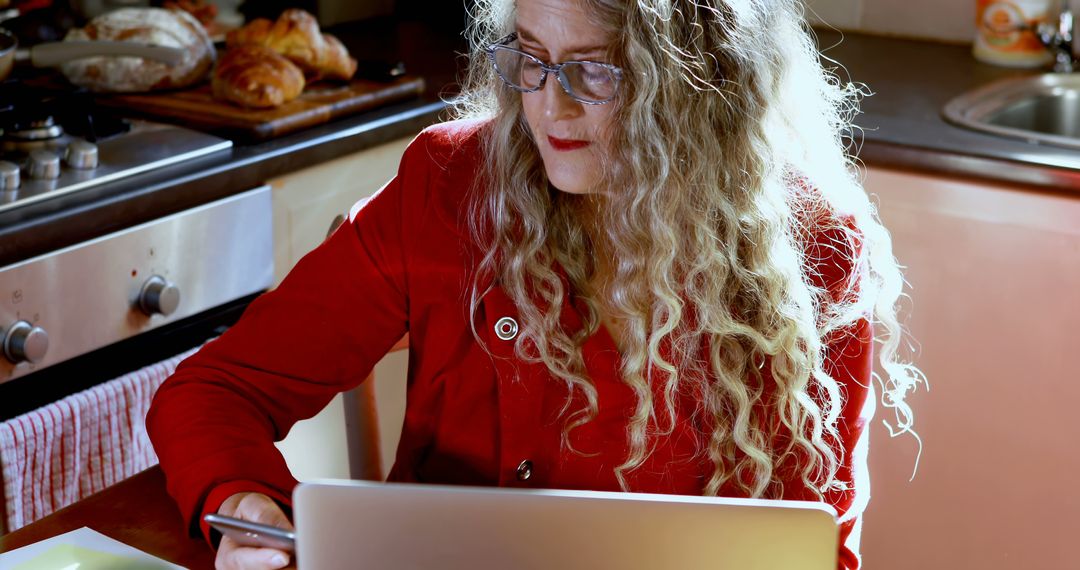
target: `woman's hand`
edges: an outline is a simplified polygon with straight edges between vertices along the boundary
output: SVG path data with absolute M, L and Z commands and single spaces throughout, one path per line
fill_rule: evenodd
M 215 564 L 217 570 L 274 570 L 286 567 L 290 561 L 290 553 L 272 548 L 261 548 L 242 546 L 227 536 L 223 536 L 218 549 Z M 254 522 L 276 526 L 292 530 L 293 526 L 277 503 L 262 493 L 243 492 L 232 495 L 219 507 L 218 514 L 242 519 Z

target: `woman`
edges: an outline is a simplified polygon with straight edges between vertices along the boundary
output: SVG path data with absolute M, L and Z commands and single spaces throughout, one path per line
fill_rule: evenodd
M 473 66 L 454 121 L 425 130 L 405 152 L 397 178 L 352 212 L 349 222 L 299 264 L 279 288 L 256 301 L 238 325 L 183 364 L 158 394 L 147 421 L 172 493 L 194 529 L 204 512 L 217 512 L 284 526 L 293 479 L 273 444 L 298 420 L 316 414 L 337 392 L 354 387 L 406 330 L 411 344 L 406 419 L 390 480 L 800 499 L 830 502 L 841 515 L 840 565 L 858 567 L 856 526 L 865 503 L 865 444 L 859 444 L 871 405 L 872 322 L 878 325 L 884 404 L 896 409 L 901 430 L 910 428 L 910 411 L 902 399 L 918 381 L 917 370 L 896 360 L 899 333 L 894 308 L 902 283 L 888 237 L 848 167 L 841 141 L 853 94 L 822 71 L 795 0 L 636 0 L 484 0 L 475 6 Z M 277 568 L 288 562 L 280 551 L 239 547 L 226 538 L 218 549 L 219 568 Z

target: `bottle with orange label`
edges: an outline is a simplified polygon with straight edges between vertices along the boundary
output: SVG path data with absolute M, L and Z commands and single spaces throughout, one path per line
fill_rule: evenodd
M 1047 65 L 1054 59 L 1051 54 L 1038 39 L 1036 29 L 1040 23 L 1050 21 L 1052 0 L 976 0 L 976 36 L 972 51 L 977 59 L 989 63 L 1013 67 L 1039 67 Z

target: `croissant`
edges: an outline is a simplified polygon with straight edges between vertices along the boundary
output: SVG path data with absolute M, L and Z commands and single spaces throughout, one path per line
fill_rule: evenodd
M 212 76 L 212 91 L 215 98 L 235 103 L 244 107 L 255 108 L 275 107 L 298 97 L 304 88 L 305 82 L 302 71 L 288 59 L 265 47 L 254 45 L 243 45 L 226 50 L 219 60 Z
M 254 20 L 241 28 L 229 32 L 226 37 L 227 48 L 251 44 L 265 46 L 286 57 L 301 67 L 307 75 L 316 78 L 350 79 L 356 71 L 357 61 L 351 58 L 343 44 L 334 36 L 321 33 L 316 19 L 308 12 L 298 9 L 287 9 L 274 22 L 261 18 Z

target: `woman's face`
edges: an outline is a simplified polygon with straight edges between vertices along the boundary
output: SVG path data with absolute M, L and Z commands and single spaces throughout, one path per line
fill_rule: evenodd
M 535 92 L 521 94 L 523 109 L 551 184 L 561 191 L 577 194 L 603 192 L 600 170 L 601 159 L 606 152 L 607 144 L 602 138 L 613 113 L 614 104 L 589 105 L 576 101 L 566 93 L 553 73 L 548 75 L 543 88 Z M 516 26 L 521 50 L 551 64 L 569 61 L 605 61 L 609 38 L 586 19 L 586 15 L 576 0 L 516 0 Z

